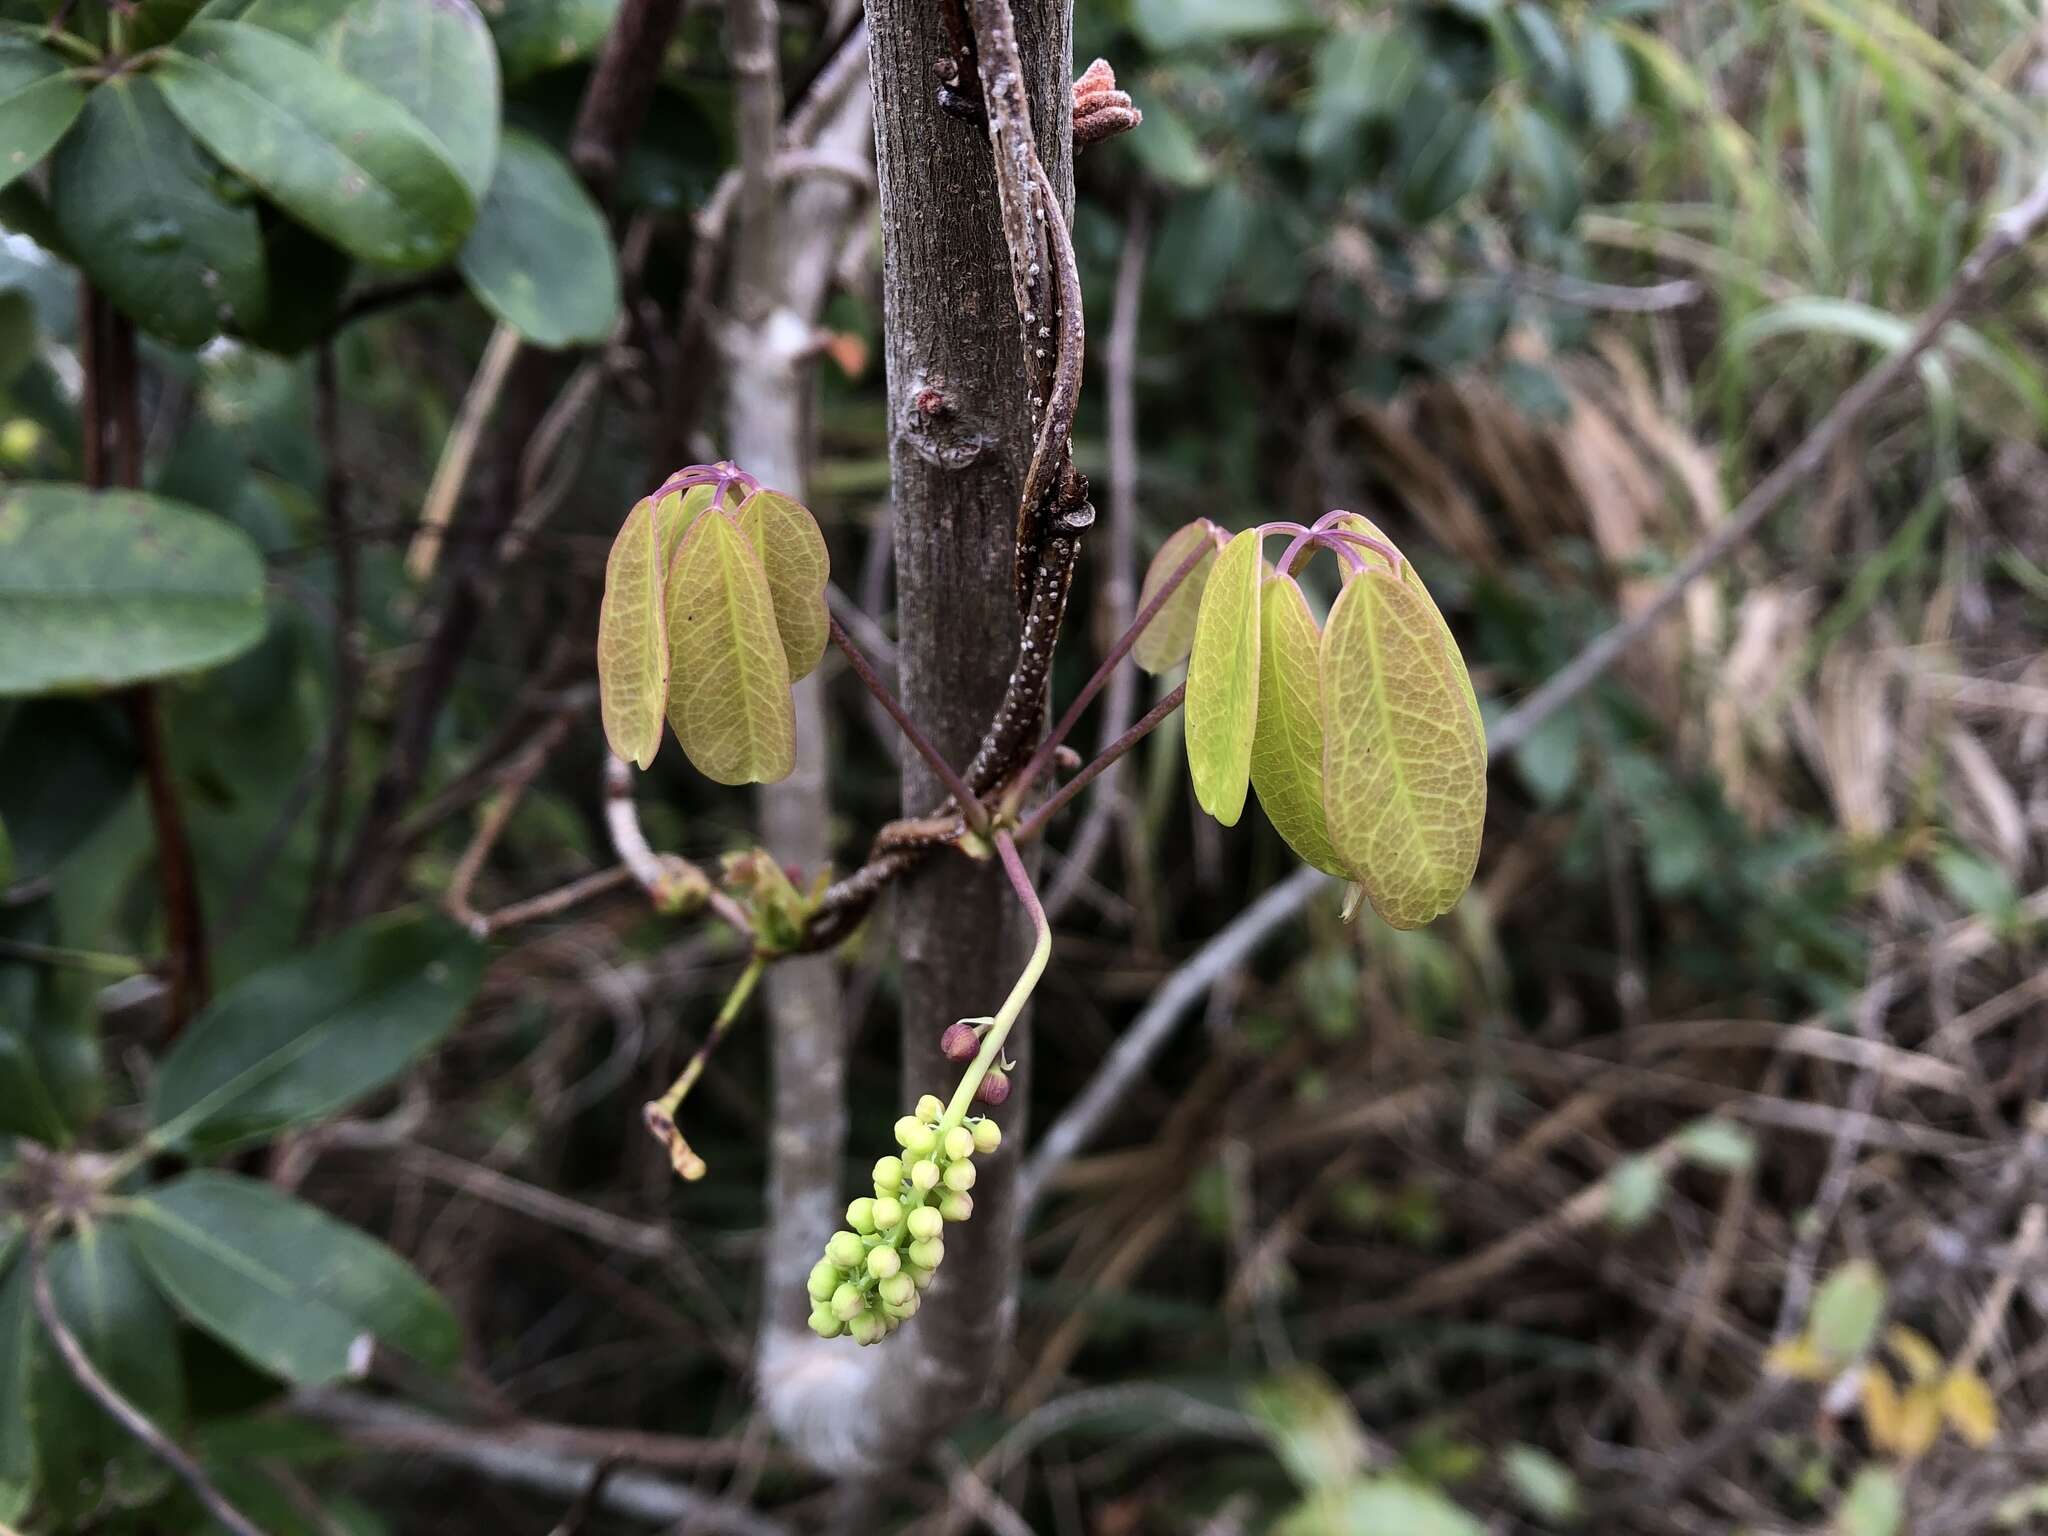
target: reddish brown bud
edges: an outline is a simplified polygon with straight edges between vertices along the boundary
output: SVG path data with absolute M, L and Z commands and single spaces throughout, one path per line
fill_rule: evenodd
M 994 1106 L 1006 1101 L 1010 1093 L 1010 1078 L 1000 1069 L 992 1069 L 986 1073 L 976 1091 L 975 1098 L 981 1102 Z
M 980 1044 L 979 1037 L 972 1026 L 963 1022 L 955 1022 L 942 1033 L 940 1044 L 941 1053 L 950 1061 L 960 1063 L 971 1061 L 978 1052 Z

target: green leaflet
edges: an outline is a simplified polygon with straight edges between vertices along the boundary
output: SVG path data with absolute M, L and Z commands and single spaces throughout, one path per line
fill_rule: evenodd
M 443 1300 L 399 1257 L 373 1238 L 253 1179 L 196 1170 L 135 1200 L 128 1230 L 145 1266 L 181 1311 L 257 1366 L 297 1385 L 321 1385 L 345 1375 L 357 1338 L 368 1335 L 438 1369 L 448 1367 L 459 1355 L 460 1329 Z
M 660 745 L 668 679 L 669 651 L 664 625 L 663 592 L 666 573 L 652 498 L 644 498 L 632 508 L 609 553 L 599 616 L 597 656 L 602 724 L 612 752 L 644 769 L 650 766 Z
M 86 104 L 87 92 L 61 58 L 20 32 L 0 33 L 0 188 L 35 167 L 68 130 Z
M 1330 843 L 1325 822 L 1323 772 L 1324 730 L 1321 716 L 1320 635 L 1303 593 L 1290 577 L 1276 575 L 1266 579 L 1261 593 L 1258 706 L 1250 766 L 1251 780 L 1266 814 L 1291 849 L 1305 862 L 1330 874 L 1347 873 Z
M 1477 859 L 1486 795 L 1484 739 L 1457 654 L 1425 593 L 1374 564 L 1348 583 L 1330 612 L 1321 646 L 1326 817 L 1331 844 L 1381 917 L 1396 928 L 1418 928 L 1450 908 L 1469 885 Z
M 829 629 L 825 590 L 830 574 L 829 552 L 814 517 L 801 503 L 777 491 L 760 490 L 748 498 L 740 508 L 738 521 L 764 566 L 774 606 L 775 619 L 792 681 L 807 675 L 819 664 L 829 639 Z
M 486 308 L 532 343 L 547 348 L 602 340 L 610 333 L 620 308 L 618 263 L 603 214 L 562 156 L 545 142 L 513 129 L 506 131 L 499 149 L 495 172 L 476 222 L 456 259 L 467 284 Z
M 1401 572 L 1403 581 L 1417 592 L 1427 605 L 1454 665 L 1460 688 L 1475 724 L 1483 732 L 1480 709 L 1461 652 L 1450 630 L 1412 562 L 1402 555 Z M 1400 553 L 1390 538 L 1368 519 L 1358 514 L 1346 514 L 1336 526 L 1375 539 Z M 1384 561 L 1374 551 L 1362 551 L 1369 564 L 1384 565 Z M 1352 578 L 1348 563 L 1345 569 L 1345 580 Z
M 668 717 L 691 763 L 707 777 L 724 784 L 778 781 L 794 767 L 794 719 L 789 672 L 766 572 L 751 543 L 729 515 L 721 512 L 696 517 L 682 538 L 670 568 L 664 595 L 670 651 Z
M 1190 771 L 1199 805 L 1224 826 L 1235 825 L 1241 815 L 1248 789 L 1253 740 L 1258 709 L 1261 628 L 1259 614 L 1263 567 L 1257 530 L 1247 530 L 1234 537 L 1214 562 L 1200 601 L 1192 647 L 1185 703 L 1185 732 Z
M 36 1476 L 36 1460 L 31 1426 L 25 1407 L 29 1398 L 36 1323 L 31 1297 L 24 1243 L 12 1236 L 0 1240 L 0 1402 L 9 1408 L 0 1414 L 0 1521 L 19 1522 L 32 1501 Z
M 153 74 L 172 110 L 207 149 L 293 216 L 359 259 L 403 269 L 423 269 L 443 262 L 461 242 L 476 217 L 476 198 L 442 143 L 397 102 L 273 31 L 243 22 L 195 20 L 163 56 Z
M 264 569 L 260 554 L 246 535 L 225 520 L 181 503 L 133 492 L 93 492 L 72 484 L 28 484 L 0 487 L 0 694 L 29 694 L 127 685 L 218 665 L 253 647 L 265 634 Z
M 1206 518 L 1190 523 L 1169 536 L 1157 552 L 1147 570 L 1138 599 L 1138 609 L 1141 613 L 1156 593 L 1194 550 L 1207 543 L 1211 554 L 1196 566 L 1167 600 L 1135 642 L 1130 653 L 1140 668 L 1153 675 L 1168 671 L 1187 659 L 1192 644 L 1202 595 L 1221 542 L 1221 531 Z

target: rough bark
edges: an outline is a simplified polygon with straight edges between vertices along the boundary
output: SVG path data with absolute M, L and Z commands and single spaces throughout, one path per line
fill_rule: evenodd
M 940 110 L 934 65 L 948 54 L 942 6 L 931 0 L 870 0 L 868 10 L 884 252 L 885 350 L 888 377 L 902 697 L 910 713 L 950 762 L 966 764 L 1002 699 L 1019 637 L 1013 570 L 1018 500 L 1034 436 L 1031 399 L 987 133 Z M 974 1404 L 994 1384 L 1014 1319 L 1020 1259 L 1015 1180 L 1029 1096 L 1029 1041 L 1021 1024 L 1010 1051 L 1022 1064 L 1004 1112 L 1005 1151 L 980 1172 L 974 1218 L 948 1246 L 946 1259 L 915 1323 L 890 1342 L 904 1357 L 900 1379 L 931 1418 L 948 1419 Z M 1017 974 L 1030 947 L 1029 928 L 997 867 L 948 856 L 933 859 L 901 885 L 895 908 L 903 963 L 903 1107 L 957 1078 L 936 1047 L 941 1030 L 955 1018 L 989 1013 Z M 1021 0 L 1013 10 L 1040 155 L 1065 206 L 1070 204 L 1071 0 Z M 905 755 L 903 805 L 907 814 L 927 811 L 942 795 L 922 761 Z

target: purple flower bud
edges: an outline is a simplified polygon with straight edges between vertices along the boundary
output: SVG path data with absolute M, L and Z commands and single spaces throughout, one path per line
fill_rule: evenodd
M 992 1069 L 986 1073 L 976 1091 L 975 1098 L 981 1102 L 994 1106 L 1006 1101 L 1010 1092 L 1010 1079 L 1001 1069 Z
M 941 1037 L 940 1046 L 943 1055 L 951 1062 L 964 1063 L 973 1060 L 980 1047 L 980 1040 L 974 1028 L 965 1022 L 956 1022 L 946 1028 Z

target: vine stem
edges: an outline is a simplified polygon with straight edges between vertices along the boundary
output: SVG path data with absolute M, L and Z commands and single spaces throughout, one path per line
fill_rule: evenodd
M 1021 801 L 1037 778 L 1044 772 L 1058 748 L 1077 724 L 1082 714 L 1169 599 L 1190 576 L 1203 559 L 1214 552 L 1214 545 L 1205 542 L 1190 553 L 1162 584 L 1101 661 L 1086 684 L 1012 782 L 1008 797 L 1013 804 Z
M 1046 969 L 1053 945 L 1050 923 L 1009 831 L 998 829 L 992 836 L 1000 860 L 1018 898 L 1032 919 L 1035 932 L 1034 948 L 1027 964 L 982 1039 L 981 1047 L 947 1106 L 939 1128 L 940 1135 L 962 1124 L 977 1088 L 999 1056 L 1005 1039 L 1021 1014 Z
M 1015 837 L 1022 841 L 1041 834 L 1052 818 L 1090 783 L 1166 719 L 1183 701 L 1187 685 L 1183 682 L 1162 698 L 1136 722 L 1081 769 L 1018 826 Z
M 828 630 L 831 639 L 845 657 L 853 670 L 954 798 L 970 828 L 985 836 L 989 823 L 988 812 L 964 780 L 916 725 L 904 707 L 852 640 L 836 617 L 828 615 Z

